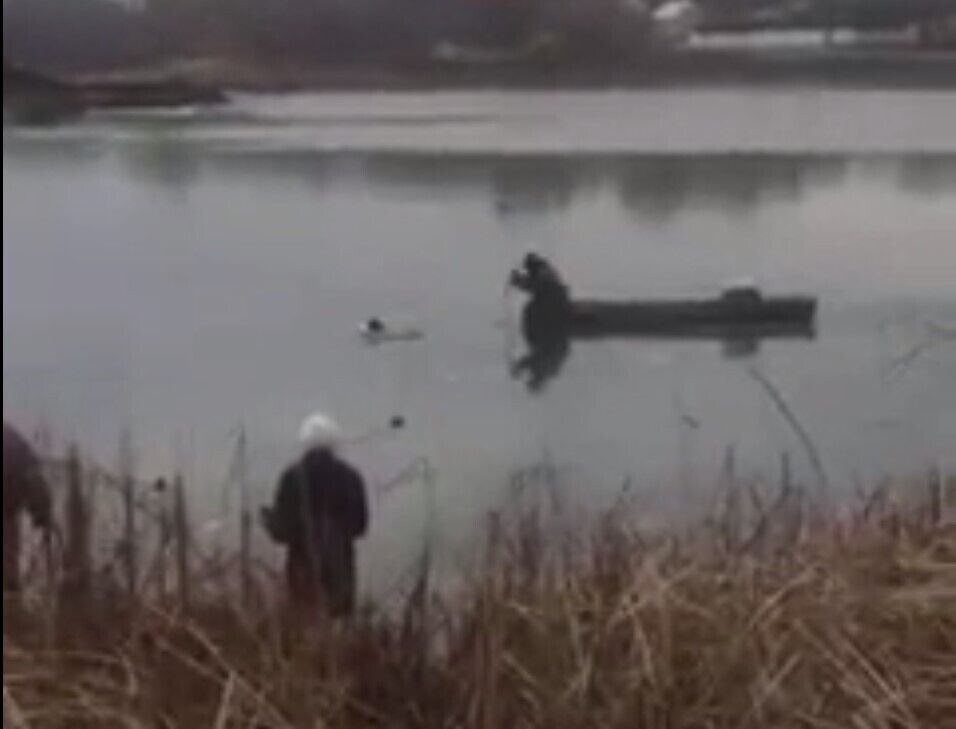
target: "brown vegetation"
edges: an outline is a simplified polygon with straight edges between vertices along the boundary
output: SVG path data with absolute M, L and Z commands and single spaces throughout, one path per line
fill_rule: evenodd
M 424 569 L 404 598 L 366 610 L 349 624 L 290 625 L 267 570 L 253 566 L 252 589 L 236 572 L 253 560 L 203 556 L 191 537 L 182 484 L 156 484 L 147 491 L 129 479 L 93 475 L 70 458 L 65 533 L 67 562 L 49 580 L 41 569 L 19 606 L 9 603 L 4 610 L 4 727 L 13 727 L 608 727 L 866 727 L 946 729 L 956 719 L 956 533 L 948 511 L 956 486 L 937 475 L 907 491 L 915 505 L 901 506 L 888 486 L 869 493 L 847 514 L 821 513 L 808 504 L 785 468 L 782 490 L 772 501 L 762 489 L 725 480 L 714 516 L 694 530 L 652 534 L 638 529 L 628 497 L 587 527 L 560 519 L 560 499 L 528 499 L 541 479 L 518 478 L 522 497 L 491 519 L 480 566 L 457 587 L 431 591 Z M 139 539 L 135 549 L 119 540 L 117 574 L 94 562 L 91 536 L 108 531 L 112 520 L 90 508 L 97 483 L 96 503 L 118 502 L 115 532 Z

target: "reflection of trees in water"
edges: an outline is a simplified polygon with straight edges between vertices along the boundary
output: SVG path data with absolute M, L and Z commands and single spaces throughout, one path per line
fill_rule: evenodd
M 89 142 L 77 142 L 70 139 L 48 138 L 18 138 L 12 135 L 7 138 L 6 133 L 3 143 L 4 163 L 14 163 L 19 167 L 46 168 L 50 166 L 81 166 L 100 160 L 106 153 L 105 147 Z
M 489 194 L 498 215 L 563 211 L 586 192 L 608 187 L 615 190 L 624 208 L 663 221 L 688 208 L 714 208 L 725 212 L 745 214 L 766 202 L 796 200 L 812 188 L 840 183 L 847 171 L 848 159 L 813 156 L 715 154 L 703 155 L 634 155 L 625 157 L 610 155 L 454 155 L 407 153 L 368 156 L 365 168 L 370 184 L 419 188 L 431 195 L 467 193 Z
M 206 159 L 215 170 L 237 179 L 245 178 L 278 180 L 295 184 L 304 184 L 310 187 L 323 187 L 335 179 L 340 179 L 354 173 L 356 162 L 344 155 L 329 153 L 304 153 L 299 151 L 235 152 L 210 152 Z
M 567 209 L 584 186 L 588 183 L 590 171 L 587 165 L 570 157 L 518 157 L 501 159 L 492 168 L 492 185 L 496 208 L 500 214 L 531 212 L 561 211 Z
M 363 168 L 370 184 L 414 190 L 419 189 L 429 196 L 479 193 L 490 196 L 497 213 L 504 215 L 515 213 L 562 210 L 570 205 L 585 176 L 585 166 L 571 157 L 528 155 L 387 153 L 367 155 Z
M 137 180 L 178 191 L 183 190 L 195 182 L 200 173 L 201 163 L 192 146 L 171 137 L 160 136 L 124 146 L 121 152 L 121 158 L 126 169 Z
M 906 157 L 899 162 L 897 177 L 898 184 L 909 192 L 920 195 L 940 195 L 956 193 L 956 154 L 948 155 L 916 155 Z
M 850 174 L 876 177 L 914 195 L 944 194 L 956 191 L 956 155 L 894 155 L 870 157 L 829 157 L 813 155 L 743 154 L 667 154 L 609 155 L 533 154 L 512 155 L 411 152 L 304 152 L 300 150 L 225 152 L 178 141 L 173 137 L 159 136 L 125 148 L 122 155 L 132 174 L 151 183 L 180 188 L 194 182 L 205 164 L 229 176 L 280 179 L 317 188 L 342 181 L 428 199 L 478 196 L 486 198 L 498 216 L 535 215 L 564 211 L 587 194 L 604 189 L 612 190 L 624 208 L 640 216 L 664 222 L 689 209 L 710 209 L 729 214 L 747 215 L 762 204 L 797 201 L 812 190 L 842 184 Z M 33 147 L 21 154 L 25 160 L 39 152 Z M 5 143 L 5 153 L 18 151 Z M 76 158 L 90 159 L 88 151 Z
M 767 202 L 798 200 L 811 188 L 837 184 L 846 176 L 848 159 L 799 156 L 713 154 L 699 156 L 687 155 L 676 156 L 664 155 L 634 157 L 619 163 L 616 184 L 622 205 L 635 213 L 658 220 L 667 220 L 686 208 L 711 208 L 742 215 Z
M 399 188 L 409 192 L 420 192 L 427 197 L 469 194 L 488 187 L 490 175 L 487 168 L 489 158 L 457 155 L 386 152 L 377 154 L 371 153 L 361 156 L 362 174 L 371 187 Z

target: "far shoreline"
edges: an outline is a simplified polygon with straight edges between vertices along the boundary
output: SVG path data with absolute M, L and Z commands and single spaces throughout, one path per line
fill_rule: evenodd
M 927 52 L 908 49 L 839 47 L 792 50 L 690 49 L 647 55 L 628 64 L 570 65 L 527 61 L 495 64 L 457 64 L 420 60 L 397 63 L 376 62 L 319 64 L 280 60 L 253 60 L 222 57 L 175 59 L 82 74 L 4 64 L 4 118 L 17 123 L 42 124 L 66 120 L 93 109 L 175 108 L 227 104 L 231 94 L 354 93 L 447 93 L 490 90 L 507 92 L 658 91 L 700 91 L 725 89 L 839 91 L 908 91 L 937 92 L 956 91 L 956 52 Z
M 544 91 L 699 89 L 727 87 L 784 88 L 802 87 L 874 90 L 956 90 L 956 52 L 934 53 L 888 50 L 835 50 L 808 52 L 760 52 L 729 50 L 697 49 L 647 57 L 632 64 L 611 67 L 606 65 L 576 66 L 523 63 L 491 65 L 456 65 L 427 62 L 398 64 L 334 64 L 256 63 L 215 60 L 189 60 L 148 71 L 121 71 L 117 77 L 136 78 L 142 74 L 170 73 L 191 82 L 228 91 L 258 93 L 309 92 L 385 92 L 446 91 L 490 89 Z

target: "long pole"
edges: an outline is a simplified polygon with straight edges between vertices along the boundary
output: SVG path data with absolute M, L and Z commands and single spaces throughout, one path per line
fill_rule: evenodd
M 134 462 L 133 454 L 132 437 L 129 431 L 124 431 L 121 438 L 119 455 L 120 465 L 121 488 L 124 510 L 124 549 L 128 598 L 131 604 L 135 601 L 138 590 L 138 558 L 136 538 L 136 520 Z
M 236 476 L 240 493 L 240 552 L 241 574 L 241 590 L 243 605 L 248 608 L 251 603 L 253 591 L 252 564 L 252 520 L 251 497 L 249 491 L 247 440 L 247 435 L 244 426 L 240 426 L 237 442 L 236 461 Z

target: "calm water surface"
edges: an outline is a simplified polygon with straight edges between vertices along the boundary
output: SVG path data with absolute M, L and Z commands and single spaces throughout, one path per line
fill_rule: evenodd
M 296 422 L 313 408 L 330 408 L 355 432 L 401 412 L 410 422 L 404 434 L 354 447 L 352 454 L 380 484 L 421 454 L 436 467 L 441 534 L 453 545 L 505 497 L 508 473 L 550 454 L 570 492 L 583 503 L 604 504 L 629 476 L 658 508 L 704 501 L 730 444 L 747 472 L 774 472 L 781 451 L 791 451 L 799 477 L 812 477 L 798 440 L 748 371 L 756 366 L 775 383 L 815 439 L 835 483 L 881 473 L 912 473 L 956 454 L 956 344 L 941 341 L 902 367 L 895 366 L 925 340 L 928 323 L 956 323 L 956 97 L 936 93 L 723 90 L 686 92 L 370 94 L 241 98 L 215 112 L 99 114 L 72 125 L 44 130 L 3 129 L 3 379 L 5 416 L 79 442 L 110 463 L 122 428 L 134 430 L 144 471 L 184 468 L 201 487 L 207 510 L 221 510 L 234 428 L 244 422 L 251 438 L 251 476 L 266 499 L 275 471 L 292 450 Z M 508 268 L 532 247 L 552 257 L 582 295 L 616 297 L 709 295 L 730 277 L 753 276 L 769 291 L 816 293 L 822 307 L 816 340 L 764 342 L 753 354 L 733 356 L 721 342 L 619 341 L 576 343 L 557 375 L 535 394 L 509 375 L 508 359 L 521 351 L 512 326 L 516 303 L 502 297 Z M 364 549 L 368 581 L 384 582 L 413 557 L 421 535 L 422 493 L 414 484 L 377 497 L 375 532 Z M 369 349 L 356 336 L 357 325 L 372 314 L 425 329 L 424 341 Z

